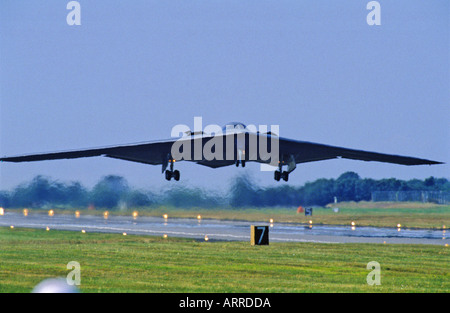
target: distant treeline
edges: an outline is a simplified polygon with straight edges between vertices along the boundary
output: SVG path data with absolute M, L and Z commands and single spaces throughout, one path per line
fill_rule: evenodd
M 142 190 L 130 187 L 125 178 L 113 175 L 105 176 L 90 190 L 78 182 L 63 183 L 41 176 L 36 176 L 32 181 L 19 185 L 11 191 L 0 191 L 0 206 L 7 208 L 42 208 L 50 206 L 57 206 L 71 208 L 93 207 L 97 208 L 120 209 L 157 206 L 214 208 L 221 207 L 235 208 L 244 207 L 259 207 L 325 205 L 334 201 L 334 196 L 340 201 L 369 201 L 373 191 L 411 191 L 418 190 L 439 191 L 450 192 L 450 181 L 444 178 L 438 178 L 430 177 L 424 180 L 414 179 L 406 181 L 393 178 L 379 180 L 364 178 L 353 172 L 347 172 L 335 179 L 321 179 L 298 186 L 284 184 L 271 187 L 261 187 L 254 183 L 250 177 L 244 175 L 236 177 L 230 187 L 227 196 L 214 194 L 213 192 L 199 188 L 174 186 L 170 189 L 162 192 L 155 192 L 147 190 Z

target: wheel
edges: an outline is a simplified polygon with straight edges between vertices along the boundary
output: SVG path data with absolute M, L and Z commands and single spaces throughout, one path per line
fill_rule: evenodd
M 242 167 L 245 167 L 245 160 L 240 161 L 242 162 Z
M 276 181 L 280 181 L 281 175 L 282 174 L 278 171 L 275 171 L 274 174 L 274 178 Z
M 165 176 L 166 180 L 170 181 L 172 177 L 172 172 L 168 170 L 165 171 Z
M 238 161 L 240 160 L 236 161 L 236 167 L 240 167 L 239 166 L 240 161 Z
M 281 174 L 283 180 L 287 182 L 289 177 L 289 173 L 285 171 Z
M 180 177 L 180 172 L 177 170 L 176 169 L 173 173 L 173 178 L 174 176 L 175 181 L 179 181 Z

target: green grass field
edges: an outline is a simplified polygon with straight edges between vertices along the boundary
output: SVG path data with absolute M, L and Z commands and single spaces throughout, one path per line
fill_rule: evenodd
M 449 248 L 444 246 L 369 244 L 272 243 L 268 246 L 252 246 L 247 242 L 200 242 L 190 239 L 166 238 L 112 234 L 101 234 L 61 231 L 0 228 L 0 292 L 30 292 L 34 286 L 44 279 L 51 277 L 64 277 L 70 272 L 66 268 L 67 262 L 76 261 L 81 264 L 81 292 L 88 292 L 376 292 L 450 292 L 450 267 Z M 369 261 L 377 261 L 381 267 L 381 285 L 369 286 L 365 279 L 370 272 L 366 267 Z

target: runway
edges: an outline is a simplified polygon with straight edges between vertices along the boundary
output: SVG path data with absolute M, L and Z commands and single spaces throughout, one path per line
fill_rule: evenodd
M 22 214 L 13 212 L 7 212 L 0 217 L 0 226 L 44 229 L 77 231 L 111 233 L 121 233 L 143 235 L 192 238 L 198 240 L 205 240 L 206 235 L 209 241 L 217 240 L 234 241 L 250 241 L 250 225 L 256 225 L 261 226 L 265 225 L 269 226 L 269 236 L 270 242 L 305 242 L 328 243 L 376 243 L 399 244 L 423 244 L 444 245 L 450 243 L 445 230 L 419 229 L 405 229 L 370 227 L 360 227 L 325 225 L 311 225 L 277 223 L 219 220 L 210 219 L 180 218 L 147 217 L 117 216 L 109 215 L 107 219 L 102 216 L 81 215 L 78 219 L 75 215 L 61 214 L 50 215 L 30 212 L 27 217 Z

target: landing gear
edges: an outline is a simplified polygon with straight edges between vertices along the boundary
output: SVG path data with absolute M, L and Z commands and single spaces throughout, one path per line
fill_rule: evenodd
M 172 176 L 172 172 L 168 170 L 165 171 L 165 176 L 166 180 L 169 180 L 167 181 L 171 180 Z
M 241 163 L 242 167 L 245 167 L 246 163 L 245 160 L 237 160 L 235 165 L 237 166 L 235 167 L 239 167 L 239 163 L 240 165 Z
M 287 182 L 289 178 L 289 173 L 286 171 L 281 172 L 277 170 L 274 173 L 274 178 L 276 181 L 280 181 L 282 179 Z
M 179 181 L 180 177 L 180 172 L 177 170 L 173 170 L 173 165 L 175 161 L 176 160 L 169 160 L 170 166 L 170 170 L 165 170 L 165 179 L 169 181 L 170 181 L 172 177 L 173 179 L 174 177 L 175 181 Z
M 281 159 L 278 164 L 278 168 L 279 169 L 274 172 L 274 179 L 279 182 L 282 178 L 285 182 L 287 182 L 289 178 L 289 174 L 296 168 L 295 157 L 291 155 L 287 157 L 285 156 L 284 155 Z M 287 171 L 283 171 L 282 169 L 284 165 L 287 165 L 288 167 Z M 285 160 L 289 160 L 287 162 L 283 161 Z
M 180 177 L 180 172 L 177 170 L 173 171 L 173 172 L 169 170 L 166 170 L 165 172 L 165 176 L 166 180 L 170 181 L 172 177 L 173 178 L 175 179 L 175 181 L 179 181 Z
M 280 181 L 281 175 L 280 171 L 276 170 L 274 173 L 274 178 L 276 181 Z
M 180 177 L 180 172 L 177 170 L 176 169 L 173 173 L 173 178 L 174 176 L 175 181 L 179 181 Z

